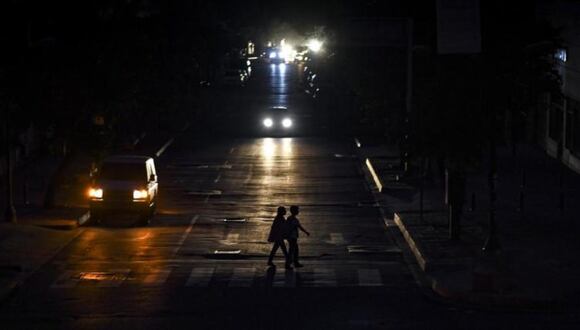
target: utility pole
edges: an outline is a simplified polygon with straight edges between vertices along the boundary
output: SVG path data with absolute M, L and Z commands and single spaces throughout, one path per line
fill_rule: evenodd
M 10 118 L 9 109 L 6 109 L 4 124 L 5 141 L 6 159 L 6 208 L 4 216 L 5 216 L 4 220 L 7 222 L 16 223 L 17 221 L 16 213 L 14 205 L 13 196 L 13 188 L 11 156 L 11 136 L 9 131 L 10 129 Z

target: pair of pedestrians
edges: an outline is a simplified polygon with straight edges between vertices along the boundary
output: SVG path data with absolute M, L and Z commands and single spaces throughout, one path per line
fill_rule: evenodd
M 300 223 L 297 217 L 299 213 L 299 206 L 291 206 L 290 211 L 291 215 L 286 219 L 284 217 L 286 213 L 286 207 L 280 206 L 277 210 L 277 214 L 271 227 L 268 239 L 268 242 L 274 243 L 268 259 L 268 265 L 274 267 L 273 259 L 279 247 L 282 251 L 286 260 L 285 267 L 287 269 L 291 269 L 293 263 L 296 268 L 303 267 L 303 266 L 299 261 L 299 251 L 298 244 L 299 230 L 310 236 L 310 234 Z M 289 250 L 286 249 L 286 245 L 284 239 L 288 240 Z

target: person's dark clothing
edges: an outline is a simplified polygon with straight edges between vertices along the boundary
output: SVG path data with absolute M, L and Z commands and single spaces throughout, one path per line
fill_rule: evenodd
M 284 240 L 279 240 L 274 242 L 272 249 L 269 256 L 268 262 L 269 264 L 273 262 L 273 259 L 279 247 L 281 249 L 286 260 L 286 264 L 290 263 L 289 262 L 289 254 L 287 250 L 285 245 Z
M 298 243 L 296 238 L 288 238 L 289 246 L 289 255 L 288 257 L 290 262 L 296 264 L 294 265 L 299 265 L 299 250 Z
M 288 265 L 289 259 L 289 254 L 284 243 L 284 239 L 287 235 L 287 227 L 285 218 L 281 215 L 277 215 L 274 220 L 272 224 L 268 238 L 268 242 L 272 242 L 274 243 L 268 259 L 268 264 L 272 263 L 274 257 L 278 249 L 280 247 Z
M 295 215 L 290 215 L 287 219 L 286 221 L 288 236 L 289 239 L 298 239 L 299 235 L 299 227 L 300 223 L 298 219 Z
M 290 215 L 286 220 L 288 228 L 288 238 L 289 246 L 289 260 L 296 265 L 299 265 L 299 250 L 297 241 L 299 236 L 299 227 L 300 223 L 298 219 L 295 215 Z
M 281 215 L 277 215 L 274 219 L 270 231 L 268 238 L 268 242 L 274 242 L 283 240 L 286 236 L 288 227 L 287 226 L 287 220 L 282 216 Z

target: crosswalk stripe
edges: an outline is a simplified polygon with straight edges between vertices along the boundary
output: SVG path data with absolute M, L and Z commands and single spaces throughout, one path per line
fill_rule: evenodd
M 267 286 L 293 288 L 298 286 L 315 287 L 334 287 L 338 286 L 336 269 L 319 267 L 310 271 L 304 271 L 296 269 L 292 271 L 275 271 L 267 276 Z M 92 285 L 105 288 L 119 287 L 129 279 L 130 269 L 116 269 L 108 271 L 88 272 L 68 270 L 61 273 L 55 281 L 51 284 L 49 288 L 74 288 L 81 284 Z M 259 275 L 256 267 L 235 267 L 227 283 L 227 287 L 252 287 L 256 279 Z M 373 268 L 358 268 L 356 272 L 356 278 L 352 284 L 343 284 L 364 287 L 384 286 L 380 270 Z M 192 269 L 185 286 L 190 287 L 208 287 L 216 272 L 216 267 L 199 267 Z M 142 285 L 149 286 L 162 285 L 166 283 L 174 268 L 155 268 L 147 271 L 140 281 Z
M 78 277 L 74 278 L 72 277 L 78 272 L 74 271 L 65 271 L 52 283 L 51 288 L 71 288 L 75 287 L 78 283 L 79 282 L 79 278 Z
M 249 268 L 234 268 L 231 280 L 228 284 L 229 287 L 249 287 L 253 284 L 254 276 L 257 269 L 253 267 Z
M 336 245 L 345 244 L 345 241 L 343 235 L 340 233 L 330 233 L 330 238 L 331 238 L 330 242 L 333 244 L 338 244 Z
M 277 274 L 276 275 L 272 284 L 273 287 L 296 287 L 296 273 L 293 271 L 287 271 L 285 272 L 281 272 Z
M 229 233 L 223 243 L 225 244 L 223 245 L 236 245 L 239 240 L 240 233 Z
M 329 287 L 333 287 L 337 285 L 335 272 L 333 269 L 323 268 L 315 268 L 314 271 L 314 278 L 311 284 L 311 286 Z
M 208 285 L 215 271 L 215 268 L 194 268 L 191 272 L 186 285 L 188 287 L 204 287 Z
M 157 269 L 152 272 L 145 277 L 143 281 L 144 285 L 160 285 L 166 282 L 166 281 L 171 273 L 171 269 Z
M 104 280 L 100 282 L 99 281 L 98 287 L 119 287 L 127 278 L 131 270 L 129 269 L 116 269 L 118 270 L 113 270 L 109 273 L 115 274 L 109 279 Z
M 359 286 L 382 286 L 383 284 L 379 270 L 375 269 L 359 269 L 357 270 L 358 274 L 358 282 Z

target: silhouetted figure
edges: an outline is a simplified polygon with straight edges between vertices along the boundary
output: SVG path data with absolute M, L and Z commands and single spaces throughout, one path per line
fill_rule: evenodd
M 288 232 L 289 250 L 289 256 L 290 262 L 294 264 L 295 267 L 303 267 L 303 265 L 299 263 L 299 250 L 298 245 L 299 229 L 303 232 L 308 236 L 310 236 L 310 234 L 307 230 L 302 227 L 297 217 L 296 217 L 299 213 L 299 206 L 291 206 L 290 211 L 291 215 L 287 219 Z
M 286 209 L 280 205 L 277 210 L 277 214 L 272 224 L 268 238 L 268 242 L 272 242 L 274 243 L 268 259 L 268 265 L 274 267 L 273 259 L 278 249 L 280 247 L 284 255 L 286 261 L 285 264 L 286 268 L 291 268 L 290 263 L 289 255 L 287 251 L 284 239 L 287 235 L 287 220 L 283 217 L 286 213 Z

